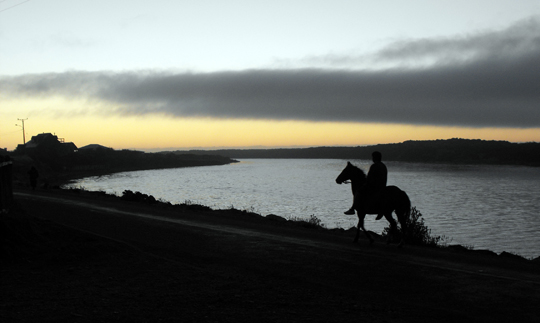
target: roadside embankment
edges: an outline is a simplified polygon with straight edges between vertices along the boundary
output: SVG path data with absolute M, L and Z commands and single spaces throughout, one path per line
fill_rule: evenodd
M 15 189 L 17 207 L 2 218 L 4 244 L 0 304 L 0 317 L 3 322 L 20 321 L 80 322 L 101 321 L 139 322 L 150 321 L 186 321 L 338 322 L 363 319 L 372 322 L 472 321 L 479 322 L 510 321 L 535 322 L 540 319 L 539 303 L 540 271 L 536 262 L 457 250 L 407 246 L 401 250 L 380 241 L 371 246 L 364 240 L 352 245 L 352 231 L 329 230 L 236 210 L 211 210 L 205 207 L 190 205 L 175 206 L 164 203 L 140 203 L 95 193 L 54 190 L 37 190 Z

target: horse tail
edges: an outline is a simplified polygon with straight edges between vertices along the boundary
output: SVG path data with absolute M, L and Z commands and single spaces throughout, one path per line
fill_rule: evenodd
M 406 215 L 405 220 L 409 220 L 411 212 L 411 204 L 410 200 L 408 196 L 405 192 L 403 192 L 406 200 Z
M 409 198 L 405 191 L 402 191 L 402 204 L 400 207 L 400 211 L 398 216 L 398 220 L 400 221 L 401 228 L 403 233 L 405 233 L 408 220 L 410 219 L 411 209 L 411 203 Z

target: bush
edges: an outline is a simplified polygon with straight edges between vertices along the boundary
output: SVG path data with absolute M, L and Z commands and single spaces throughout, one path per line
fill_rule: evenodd
M 325 226 L 319 218 L 318 218 L 314 215 L 310 215 L 309 219 L 302 218 L 296 217 L 288 217 L 288 220 L 299 224 L 305 227 L 316 228 L 325 228 Z
M 153 204 L 157 203 L 157 200 L 151 195 L 144 194 L 140 192 L 133 192 L 129 190 L 125 190 L 120 198 L 127 201 L 138 202 L 143 202 L 151 204 Z
M 408 244 L 422 245 L 434 247 L 446 245 L 446 241 L 448 238 L 444 236 L 431 236 L 431 230 L 425 224 L 421 212 L 416 209 L 416 207 L 412 207 L 410 215 L 406 223 L 408 227 L 404 233 L 402 228 L 398 226 L 398 235 L 402 236 L 405 234 L 405 239 Z M 390 226 L 384 228 L 382 235 L 383 237 L 387 237 L 390 232 Z
M 325 226 L 319 218 L 318 218 L 314 215 L 310 215 L 310 218 L 306 221 L 310 224 L 314 226 L 324 228 Z

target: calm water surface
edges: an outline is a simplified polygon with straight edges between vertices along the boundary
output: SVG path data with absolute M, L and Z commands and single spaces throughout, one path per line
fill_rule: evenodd
M 356 224 L 356 216 L 347 216 L 342 213 L 352 205 L 352 195 L 350 185 L 337 185 L 335 179 L 347 163 L 343 160 L 315 159 L 252 159 L 229 165 L 130 172 L 83 179 L 72 185 L 94 191 L 98 190 L 121 195 L 124 190 L 138 191 L 175 204 L 190 202 L 209 206 L 216 209 L 235 208 L 249 210 L 263 215 L 274 214 L 289 218 L 308 218 L 313 215 L 320 219 L 329 228 L 340 227 L 346 229 Z M 540 217 L 537 207 L 540 203 L 540 168 L 511 166 L 442 165 L 390 162 L 386 162 L 389 172 L 388 185 L 395 185 L 406 191 L 412 203 L 422 214 L 433 235 L 443 235 L 451 238 L 450 243 L 470 246 L 476 249 L 487 249 L 497 252 L 507 251 L 531 258 L 540 256 Z M 366 216 L 366 228 L 380 233 L 387 224 L 386 220 L 374 221 L 375 216 Z M 352 163 L 367 171 L 371 162 L 366 160 L 353 160 Z

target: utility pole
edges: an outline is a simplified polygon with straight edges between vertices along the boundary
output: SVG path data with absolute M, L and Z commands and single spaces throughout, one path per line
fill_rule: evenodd
M 29 119 L 28 118 L 24 119 L 16 119 L 22 122 L 23 139 L 23 144 L 25 144 L 26 143 L 25 138 L 25 132 L 24 121 Z M 20 126 L 18 125 L 16 124 L 16 126 Z

